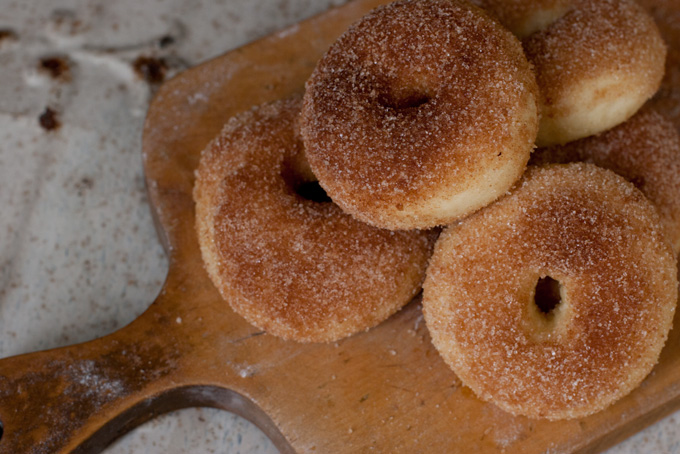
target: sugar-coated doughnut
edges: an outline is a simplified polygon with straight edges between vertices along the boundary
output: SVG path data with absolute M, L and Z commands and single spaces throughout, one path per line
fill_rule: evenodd
M 259 107 L 230 119 L 219 136 L 211 142 L 202 154 L 194 190 L 197 228 L 202 256 L 210 277 L 224 298 L 234 310 L 252 324 L 270 333 L 286 339 L 317 342 L 335 340 L 372 327 L 401 308 L 419 291 L 433 243 L 432 233 L 422 232 L 394 232 L 370 227 L 345 214 L 333 203 L 305 199 L 295 190 L 309 178 L 297 127 L 301 100 L 297 98 Z
M 652 17 L 633 0 L 472 0 L 477 4 L 485 8 L 522 39 L 528 59 L 534 66 L 541 94 L 541 118 L 537 142 L 539 146 L 561 144 L 588 136 L 611 128 L 631 117 L 658 89 L 663 78 L 666 49 L 659 31 Z
M 462 0 L 401 0 L 376 9 L 364 17 L 340 37 L 322 58 L 307 82 L 301 121 L 301 130 L 311 168 L 330 197 L 348 213 L 375 226 L 392 229 L 426 228 L 451 222 L 476 210 L 501 196 L 523 173 L 537 134 L 537 88 L 533 74 L 518 40 L 508 31 L 477 8 Z
M 581 417 L 605 408 L 637 386 L 654 366 L 671 327 L 677 296 L 676 260 L 667 242 L 655 208 L 641 192 L 619 175 L 591 164 L 579 163 L 529 167 L 524 177 L 507 196 L 444 231 L 437 242 L 424 286 L 423 311 L 434 345 L 459 378 L 483 400 L 492 402 L 511 413 L 536 418 L 561 419 Z
M 680 13 L 680 4 L 675 0 L 646 0 L 640 4 L 647 9 L 654 19 L 668 47 L 666 62 L 665 74 L 659 90 L 652 100 L 652 105 L 671 120 L 680 131 L 680 21 L 678 17 Z
M 600 134 L 566 144 L 538 149 L 532 155 L 529 163 L 537 165 L 549 163 L 588 162 L 611 170 L 627 179 L 642 191 L 644 195 L 652 201 L 659 211 L 661 221 L 676 256 L 680 253 L 680 136 L 673 123 L 654 109 L 645 107 L 623 124 Z

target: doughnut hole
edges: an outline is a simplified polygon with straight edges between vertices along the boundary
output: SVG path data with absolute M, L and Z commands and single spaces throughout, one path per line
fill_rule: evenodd
M 553 318 L 556 309 L 562 301 L 562 287 L 559 282 L 549 276 L 538 279 L 535 289 L 534 300 L 535 307 L 547 318 Z
M 567 330 L 570 312 L 566 289 L 560 280 L 555 279 L 548 275 L 535 277 L 531 287 L 532 296 L 526 299 L 529 303 L 527 307 L 526 329 L 532 339 L 538 343 L 560 340 Z
M 406 85 L 390 84 L 388 87 L 377 99 L 378 103 L 384 107 L 398 111 L 405 111 L 417 109 L 431 101 L 435 96 L 435 90 L 421 83 L 422 84 L 410 84 Z
M 303 182 L 296 187 L 295 190 L 296 194 L 306 200 L 319 203 L 326 203 L 331 201 L 324 189 L 319 185 L 318 181 L 310 181 L 306 182 Z
M 283 162 L 281 169 L 281 176 L 289 190 L 297 196 L 305 200 L 318 203 L 324 203 L 331 202 L 330 198 L 322 187 L 319 185 L 318 181 L 311 171 L 309 165 L 300 153 L 290 154 L 290 156 L 294 156 Z

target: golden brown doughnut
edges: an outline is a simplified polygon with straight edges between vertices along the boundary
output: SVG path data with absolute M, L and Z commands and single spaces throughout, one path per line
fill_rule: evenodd
M 500 196 L 522 175 L 532 149 L 537 129 L 537 89 L 533 75 L 518 40 L 479 9 L 461 0 L 402 0 L 374 10 L 344 33 L 323 57 L 307 82 L 301 124 L 301 130 L 311 168 L 330 197 L 348 213 L 372 225 L 392 229 L 426 228 L 446 223 L 475 211 Z
M 541 119 L 537 141 L 538 146 L 561 144 L 588 136 L 611 128 L 631 117 L 658 89 L 663 76 L 666 48 L 653 18 L 633 0 L 472 0 L 477 4 L 485 8 L 521 38 L 528 58 L 534 66 L 541 95 Z
M 197 229 L 202 254 L 207 271 L 218 290 L 235 311 L 252 324 L 274 335 L 299 341 L 332 341 L 372 327 L 398 310 L 419 291 L 433 241 L 432 234 L 423 232 L 393 232 L 374 228 L 353 219 L 331 202 L 319 202 L 302 198 L 295 190 L 308 178 L 297 126 L 301 100 L 297 98 L 259 107 L 230 119 L 219 136 L 212 141 L 202 153 L 194 190 Z
M 529 163 L 537 165 L 549 163 L 588 162 L 613 171 L 630 181 L 650 199 L 658 209 L 663 226 L 676 256 L 680 253 L 680 136 L 672 123 L 654 109 L 646 107 L 624 123 L 606 132 L 560 146 L 554 146 L 536 150 L 532 155 Z
M 680 131 L 680 4 L 675 0 L 646 0 L 640 4 L 645 7 L 655 20 L 668 47 L 666 62 L 665 74 L 659 90 L 652 100 L 652 105 L 671 120 Z
M 536 418 L 560 419 L 581 417 L 599 411 L 634 389 L 653 368 L 670 330 L 677 298 L 676 262 L 662 230 L 657 212 L 649 200 L 629 182 L 614 173 L 591 164 L 578 163 L 530 168 L 509 195 L 445 230 L 437 242 L 424 286 L 423 311 L 434 345 L 459 378 L 483 400 L 492 402 L 511 413 Z

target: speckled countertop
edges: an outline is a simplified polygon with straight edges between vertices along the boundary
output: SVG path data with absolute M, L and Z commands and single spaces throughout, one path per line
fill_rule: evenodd
M 0 358 L 89 340 L 114 331 L 136 318 L 156 296 L 167 273 L 167 261 L 154 229 L 145 192 L 140 150 L 142 125 L 150 97 L 160 82 L 177 72 L 329 8 L 341 0 L 118 0 L 114 2 L 101 0 L 0 0 L 0 233 Z M 256 427 L 233 414 L 210 409 L 189 409 L 166 414 L 134 430 L 106 450 L 107 454 L 212 452 L 262 454 L 278 452 Z M 609 451 L 618 454 L 639 452 L 680 453 L 679 417 L 676 413 Z

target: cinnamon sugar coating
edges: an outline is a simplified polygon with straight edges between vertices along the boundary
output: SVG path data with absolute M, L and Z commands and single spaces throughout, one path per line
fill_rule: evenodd
M 563 145 L 537 149 L 532 155 L 529 163 L 538 165 L 549 163 L 589 162 L 613 171 L 634 184 L 658 209 L 663 226 L 676 256 L 680 253 L 680 136 L 673 123 L 654 109 L 645 107 L 625 123 L 603 133 Z
M 541 94 L 541 121 L 537 141 L 539 146 L 567 143 L 611 128 L 631 117 L 658 89 L 664 74 L 666 48 L 653 18 L 633 0 L 473 0 L 492 14 L 522 38 L 527 57 L 533 65 Z
M 424 232 L 394 232 L 377 229 L 356 221 L 332 203 L 312 201 L 300 196 L 295 188 L 310 178 L 297 128 L 301 99 L 292 99 L 258 107 L 230 119 L 221 133 L 203 152 L 198 170 L 194 193 L 197 228 L 202 255 L 209 275 L 226 301 L 250 323 L 272 334 L 288 339 L 317 342 L 334 340 L 368 329 L 388 317 L 412 299 L 419 291 L 434 239 L 433 233 Z
M 435 346 L 460 379 L 482 399 L 489 401 L 514 414 L 537 418 L 560 419 L 581 417 L 603 409 L 635 388 L 652 369 L 670 330 L 677 297 L 676 261 L 666 240 L 656 210 L 638 189 L 615 173 L 586 163 L 529 167 L 525 175 L 509 195 L 444 231 L 437 243 L 424 286 L 423 311 Z M 539 279 L 549 277 L 560 283 L 560 302 L 548 314 L 538 310 L 534 295 Z
M 471 0 L 471 2 L 486 10 L 513 33 L 521 39 L 525 38 L 538 31 L 544 29 L 564 15 L 575 6 L 575 0 Z
M 376 226 L 392 229 L 425 228 L 448 223 L 478 209 L 499 197 L 522 175 L 532 149 L 537 130 L 537 89 L 533 75 L 518 40 L 479 9 L 461 0 L 402 0 L 374 10 L 344 33 L 320 61 L 306 85 L 301 125 L 301 130 L 311 168 L 330 197 L 352 216 Z
M 676 0 L 646 0 L 640 4 L 646 8 L 655 20 L 668 47 L 666 62 L 665 74 L 659 90 L 653 99 L 652 104 L 671 120 L 680 131 L 680 9 Z

